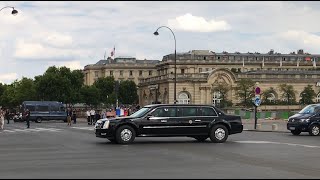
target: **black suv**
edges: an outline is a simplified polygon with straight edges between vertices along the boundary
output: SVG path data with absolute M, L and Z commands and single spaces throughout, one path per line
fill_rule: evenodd
M 240 133 L 244 130 L 240 116 L 228 115 L 224 113 L 216 107 L 208 105 L 196 105 L 174 104 L 154 104 L 152 105 L 148 105 L 142 108 L 130 116 L 111 119 L 101 119 L 96 122 L 95 127 L 95 131 L 96 137 L 106 138 L 112 142 L 115 142 L 121 144 L 127 144 L 133 142 L 136 136 L 139 137 L 151 136 L 158 137 L 183 136 L 192 137 L 199 141 L 204 141 L 209 137 L 214 143 L 221 143 L 225 142 L 230 134 Z
M 311 104 L 302 109 L 301 111 L 294 115 L 289 117 L 287 124 L 287 129 L 290 130 L 293 135 L 298 135 L 302 132 L 309 132 L 309 135 L 314 136 L 316 136 L 320 134 L 319 127 L 320 129 L 320 104 Z

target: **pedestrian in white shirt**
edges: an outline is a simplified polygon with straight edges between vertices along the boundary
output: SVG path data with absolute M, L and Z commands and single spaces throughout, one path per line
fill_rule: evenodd
M 90 118 L 91 120 L 90 111 L 88 109 L 86 112 L 87 116 L 87 121 L 89 126 L 90 124 Z
M 90 117 L 91 120 L 91 124 L 90 122 L 91 125 L 94 124 L 95 110 L 93 109 L 91 109 L 90 113 L 91 119 Z

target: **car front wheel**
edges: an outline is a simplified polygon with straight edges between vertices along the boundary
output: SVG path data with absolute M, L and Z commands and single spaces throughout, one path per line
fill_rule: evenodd
M 215 125 L 211 128 L 210 137 L 211 141 L 215 143 L 222 143 L 226 141 L 228 137 L 229 131 L 228 133 L 228 129 L 224 125 L 218 124 L 219 125 Z
M 135 130 L 130 126 L 128 125 L 124 125 L 120 127 L 119 127 L 116 132 L 116 136 L 115 139 L 117 143 L 122 144 L 128 144 L 133 142 L 135 138 L 136 134 Z
M 309 135 L 314 136 L 318 136 L 320 134 L 320 130 L 319 126 L 314 124 L 313 126 L 312 124 L 309 130 Z

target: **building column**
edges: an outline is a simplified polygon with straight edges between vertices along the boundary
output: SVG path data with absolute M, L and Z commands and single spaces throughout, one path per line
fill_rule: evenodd
M 207 97 L 206 100 L 207 98 L 207 103 L 205 104 L 209 104 L 207 105 L 212 104 L 212 100 L 211 93 L 210 94 L 211 88 L 210 87 L 206 87 L 206 90 L 207 94 L 206 92 Z

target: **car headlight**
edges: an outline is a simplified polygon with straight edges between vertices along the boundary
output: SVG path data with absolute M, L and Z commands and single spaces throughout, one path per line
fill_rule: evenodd
M 306 119 L 301 119 L 301 122 L 309 122 L 310 119 L 308 118 Z
M 104 122 L 103 129 L 108 129 L 109 127 L 110 122 L 111 121 L 107 120 Z

